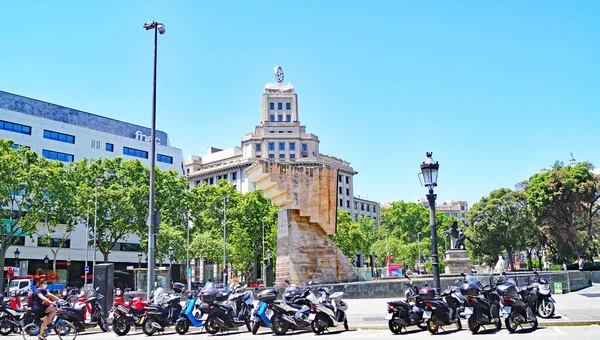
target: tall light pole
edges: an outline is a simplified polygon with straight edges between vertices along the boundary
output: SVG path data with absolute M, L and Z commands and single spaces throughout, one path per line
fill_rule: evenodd
M 187 281 L 188 291 L 191 290 L 191 280 L 190 259 L 189 253 L 190 243 L 190 226 L 189 215 L 186 215 L 185 217 L 187 224 L 187 243 L 186 252 L 187 250 L 186 257 L 186 271 Z
M 421 260 L 420 243 L 420 236 L 422 233 L 423 232 L 419 232 L 417 233 L 418 243 L 418 270 L 419 276 L 421 273 Z
M 389 267 L 389 252 L 388 243 L 389 233 L 389 229 L 386 229 L 386 262 Z
M 262 219 L 262 259 L 263 257 L 262 266 L 262 271 L 263 281 L 267 282 L 266 281 L 266 274 L 265 269 L 266 271 L 266 266 L 264 261 L 265 257 L 265 229 L 264 224 L 266 216 L 265 215 Z
M 86 232 L 86 244 L 85 242 L 86 250 L 85 257 L 84 278 L 84 290 L 87 290 L 87 282 L 89 270 L 88 263 L 89 243 L 89 215 L 90 205 L 92 202 L 92 200 L 88 200 L 87 203 L 87 211 Z
M 71 261 L 69 257 L 67 260 L 67 271 L 66 284 L 67 288 L 69 285 L 70 271 Z
M 150 294 L 153 288 L 154 276 L 155 276 L 154 269 L 154 253 L 156 240 L 155 239 L 156 214 L 154 210 L 155 188 L 155 168 L 156 150 L 155 146 L 156 134 L 156 89 L 157 67 L 157 41 L 158 33 L 163 34 L 165 33 L 165 25 L 155 21 L 145 23 L 143 27 L 147 30 L 154 29 L 154 63 L 153 86 L 152 118 L 151 137 L 151 147 L 150 186 L 149 200 L 148 247 L 148 265 L 147 299 L 150 299 Z
M 45 278 L 48 279 L 47 272 L 48 265 L 49 259 L 47 254 L 44 259 L 45 267 Z
M 93 246 L 93 268 L 95 268 L 96 262 L 96 254 L 97 232 L 97 219 L 98 197 L 98 185 L 102 182 L 102 178 L 97 176 L 96 180 L 95 199 L 95 204 L 94 225 Z M 92 278 L 92 284 L 94 287 L 95 283 L 95 271 L 94 274 Z
M 15 267 L 20 268 L 19 258 L 20 254 L 20 250 L 18 248 L 14 251 L 15 263 Z
M 174 248 L 171 246 L 169 246 L 168 251 L 169 262 L 170 266 L 169 267 L 169 284 L 168 282 L 169 288 L 171 288 L 172 276 L 172 265 L 174 253 Z
M 224 216 L 223 223 L 223 238 L 224 236 L 223 244 L 223 280 L 224 288 L 227 284 L 227 277 L 226 268 L 227 264 L 226 251 L 226 206 L 229 200 L 229 196 L 225 196 L 224 199 L 224 203 L 223 212 Z
M 429 188 L 427 196 L 430 210 L 430 226 L 431 232 L 432 254 L 433 283 L 434 287 L 439 289 L 440 287 L 439 267 L 438 260 L 436 220 L 435 211 L 435 203 L 437 196 L 434 192 L 434 187 L 437 186 L 437 181 L 439 166 L 439 164 L 432 159 L 432 152 L 426 152 L 426 160 L 421 165 L 421 172 L 423 179 L 423 185 Z

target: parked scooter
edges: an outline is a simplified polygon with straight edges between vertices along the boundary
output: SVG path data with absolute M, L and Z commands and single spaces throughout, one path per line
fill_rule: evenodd
M 274 314 L 273 305 L 277 295 L 277 289 L 266 289 L 257 294 L 258 303 L 252 313 L 252 325 L 251 330 L 252 334 L 256 334 L 258 330 L 261 326 L 271 328 L 271 319 Z
M 456 324 L 457 330 L 462 330 L 462 326 L 460 318 L 460 301 L 457 295 L 459 288 L 457 287 L 450 287 L 437 296 L 437 289 L 429 287 L 427 287 L 420 290 L 419 294 L 426 306 L 422 317 L 427 324 L 428 331 L 432 334 L 438 333 L 440 327 Z
M 406 327 L 415 325 L 422 330 L 427 329 L 427 326 L 423 319 L 423 315 L 425 304 L 418 294 L 419 288 L 413 284 L 413 282 L 406 273 L 404 276 L 408 280 L 407 284 L 408 288 L 405 292 L 406 301 L 399 300 L 388 302 L 387 311 L 385 318 L 388 322 L 390 331 L 395 334 L 401 334 L 403 327 L 406 332 Z
M 114 333 L 120 336 L 128 334 L 132 325 L 136 328 L 142 328 L 142 318 L 145 313 L 145 308 L 148 304 L 148 301 L 144 301 L 141 297 L 134 297 L 130 296 L 128 303 L 120 303 L 121 299 L 115 299 L 115 303 L 113 315 L 112 328 Z
M 349 329 L 347 321 L 346 312 L 348 305 L 342 300 L 343 292 L 337 292 L 329 295 L 329 289 L 322 287 L 319 288 L 319 292 L 324 295 L 319 304 L 311 306 L 313 311 L 308 318 L 312 322 L 311 327 L 314 333 L 318 335 L 322 333 L 329 328 L 338 326 L 343 324 L 346 331 Z
M 538 315 L 543 318 L 550 318 L 554 315 L 555 311 L 555 301 L 552 297 L 550 287 L 549 280 L 545 278 L 540 278 L 539 274 L 534 270 L 535 282 L 529 286 L 529 293 L 536 296 L 534 309 L 537 314 Z
M 297 329 L 306 330 L 312 329 L 311 326 L 312 322 L 309 318 L 311 314 L 312 305 L 317 305 L 321 303 L 314 293 L 312 293 L 309 288 L 303 288 L 302 292 L 294 285 L 290 285 L 286 279 L 288 286 L 284 292 L 281 302 L 275 302 L 271 307 L 274 313 L 271 319 L 271 328 L 276 335 L 282 335 L 291 329 L 292 331 Z
M 203 327 L 208 317 L 208 304 L 202 303 L 199 297 L 203 292 L 208 292 L 214 289 L 214 284 L 210 282 L 199 292 L 195 293 L 191 293 L 188 295 L 188 299 L 175 325 L 175 329 L 178 334 L 183 335 L 189 331 L 189 326 L 198 327 Z
M 142 330 L 146 335 L 151 336 L 158 332 L 164 332 L 165 329 L 175 324 L 181 312 L 182 308 L 180 302 L 181 298 L 178 294 L 182 292 L 181 290 L 175 290 L 175 284 L 174 289 L 176 293 L 172 295 L 166 294 L 162 288 L 159 288 L 154 292 L 153 303 L 145 307 L 146 313 L 141 317 Z
M 225 291 L 221 290 L 214 291 L 214 297 L 208 307 L 209 314 L 205 324 L 206 331 L 210 334 L 215 334 L 232 328 L 236 328 L 245 325 L 250 332 L 251 330 L 250 320 L 254 297 L 251 291 L 242 291 L 245 286 L 239 288 L 232 293 L 233 288 L 233 284 L 229 284 Z M 226 297 L 228 301 L 221 302 Z
M 16 291 L 12 292 L 13 296 L 11 300 L 3 301 L 3 297 L 4 296 L 0 295 L 0 301 L 2 301 L 0 307 L 0 335 L 6 336 L 12 333 L 19 333 L 20 331 L 19 320 L 21 316 L 22 309 L 17 309 L 13 308 L 13 299 L 19 299 L 19 297 L 16 293 Z
M 466 301 L 465 314 L 468 319 L 468 326 L 470 331 L 475 334 L 479 331 L 480 327 L 492 324 L 499 330 L 502 326 L 502 321 L 500 317 L 500 298 L 496 291 L 492 280 L 489 285 L 482 286 L 476 276 L 472 274 L 465 275 L 464 273 L 460 273 L 464 278 L 464 283 L 460 288 L 461 294 L 466 297 Z
M 538 328 L 538 322 L 533 310 L 532 306 L 535 305 L 535 296 L 529 294 L 527 287 L 520 289 L 517 286 L 515 280 L 507 278 L 505 272 L 497 278 L 497 287 L 496 289 L 503 302 L 502 313 L 502 317 L 505 318 L 505 326 L 510 333 L 514 333 L 518 327 L 524 324 L 530 324 L 533 329 Z
M 76 302 L 74 307 L 68 307 L 66 306 L 62 308 L 63 312 L 63 318 L 74 325 L 79 333 L 88 328 L 93 328 L 97 326 L 104 332 L 109 332 L 109 326 L 106 315 L 103 310 L 98 300 L 104 297 L 96 292 L 100 289 L 96 287 L 95 295 L 84 300 Z M 89 311 L 89 318 L 86 318 L 86 311 Z

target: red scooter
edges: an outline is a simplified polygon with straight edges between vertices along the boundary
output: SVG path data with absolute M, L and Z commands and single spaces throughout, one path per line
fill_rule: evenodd
M 121 336 L 125 335 L 129 332 L 132 324 L 137 328 L 142 326 L 142 317 L 146 312 L 145 308 L 148 304 L 148 301 L 144 301 L 141 297 L 130 297 L 129 301 L 126 303 L 121 292 L 120 296 L 116 296 L 114 300 L 114 308 L 112 324 L 114 333 Z

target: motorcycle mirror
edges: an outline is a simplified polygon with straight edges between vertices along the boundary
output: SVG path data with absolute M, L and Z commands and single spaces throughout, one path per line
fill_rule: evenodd
M 463 273 L 461 273 L 459 274 L 463 277 L 467 276 Z
M 94 290 L 98 291 L 99 289 L 99 287 L 95 287 L 97 288 Z

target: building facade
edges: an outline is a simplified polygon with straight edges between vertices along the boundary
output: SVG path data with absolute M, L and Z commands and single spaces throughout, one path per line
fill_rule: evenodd
M 436 211 L 442 212 L 447 216 L 454 217 L 461 221 L 463 225 L 467 226 L 467 214 L 469 209 L 467 201 L 461 201 L 449 200 L 451 201 L 446 201 L 436 206 Z M 422 204 L 425 208 L 429 208 L 429 201 L 425 198 L 419 198 L 416 202 Z
M 146 166 L 150 167 L 150 155 L 151 132 L 150 128 L 120 121 L 6 92 L 0 91 L 0 138 L 13 140 L 16 144 L 29 148 L 44 157 L 65 162 L 72 162 L 85 158 L 89 159 L 122 157 L 126 159 L 138 159 Z M 71 270 L 76 273 L 83 273 L 82 264 L 85 258 L 86 249 L 85 240 L 85 225 L 78 225 L 71 235 L 66 247 L 60 250 L 57 257 L 60 267 L 65 268 L 67 259 L 71 260 Z M 170 146 L 168 135 L 164 132 L 156 130 L 156 166 L 164 171 L 171 169 L 183 174 L 183 150 Z M 22 267 L 43 268 L 45 264 L 38 262 L 46 256 L 53 257 L 47 247 L 39 246 L 37 234 L 30 237 L 23 237 L 17 245 L 10 247 L 6 253 L 7 258 L 11 258 L 15 250 L 19 248 Z M 134 235 L 130 235 L 115 247 L 109 256 L 109 262 L 138 264 L 139 238 Z M 102 260 L 102 256 L 98 251 L 97 258 Z M 93 255 L 90 250 L 89 258 L 93 259 Z
M 283 73 L 279 67 L 280 75 L 276 82 L 266 83 L 262 97 L 261 120 L 259 125 L 254 127 L 254 132 L 243 136 L 240 145 L 227 149 L 222 149 L 210 147 L 203 156 L 190 156 L 185 163 L 185 172 L 192 186 L 203 184 L 215 185 L 220 180 L 228 180 L 242 193 L 254 190 L 253 183 L 249 182 L 244 170 L 259 160 L 266 160 L 301 166 L 330 166 L 338 169 L 338 208 L 348 211 L 357 221 L 359 216 L 367 216 L 375 219 L 380 224 L 379 206 L 377 202 L 364 200 L 354 197 L 353 183 L 354 177 L 357 173 L 348 162 L 342 159 L 320 153 L 319 149 L 320 139 L 315 135 L 307 132 L 306 126 L 300 124 L 298 105 L 298 97 L 292 84 L 283 82 Z

